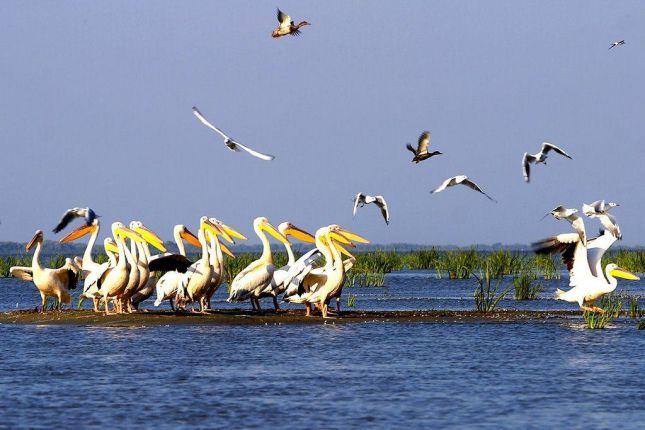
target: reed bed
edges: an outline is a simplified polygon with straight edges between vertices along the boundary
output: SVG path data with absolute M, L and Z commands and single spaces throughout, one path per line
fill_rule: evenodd
M 534 273 L 529 271 L 524 271 L 514 277 L 512 282 L 514 289 L 514 296 L 516 300 L 536 300 L 542 290 L 542 285 L 536 282 L 536 278 Z
M 478 285 L 473 294 L 475 301 L 476 310 L 485 313 L 494 311 L 499 303 L 506 295 L 510 290 L 511 286 L 500 290 L 501 283 L 501 279 L 493 277 L 496 268 L 490 262 L 486 262 L 478 274 L 474 272 L 472 274 L 475 278 Z
M 605 311 L 601 312 L 583 311 L 583 318 L 588 329 L 604 329 L 609 323 L 620 315 L 623 304 L 622 298 L 620 294 L 610 293 L 602 297 L 598 306 Z

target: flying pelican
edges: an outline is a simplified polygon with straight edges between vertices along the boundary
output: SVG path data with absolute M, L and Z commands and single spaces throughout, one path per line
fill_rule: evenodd
M 580 239 L 585 247 L 587 243 L 586 238 L 586 234 L 584 222 L 581 217 L 577 215 L 578 210 L 574 208 L 566 208 L 563 206 L 558 206 L 546 215 L 550 214 L 557 220 L 561 220 L 563 219 L 568 221 L 576 231 Z
M 297 36 L 300 35 L 300 28 L 307 25 L 311 25 L 306 21 L 302 21 L 296 25 L 292 20 L 290 16 L 277 9 L 277 18 L 280 24 L 272 33 L 272 38 L 278 38 L 289 34 L 293 36 Z
M 552 150 L 557 153 L 567 158 L 572 159 L 565 151 L 558 147 L 548 142 L 544 142 L 541 147 L 541 151 L 535 154 L 524 153 L 522 161 L 523 171 L 523 175 L 526 182 L 530 182 L 530 163 L 538 164 L 542 163 L 546 165 L 547 154 Z
M 442 153 L 438 151 L 428 152 L 428 147 L 430 143 L 430 131 L 425 131 L 419 136 L 418 140 L 417 149 L 415 150 L 413 146 L 409 143 L 407 143 L 406 148 L 414 154 L 412 162 L 418 163 L 425 160 L 437 155 L 442 155 Z
M 181 276 L 192 265 L 192 261 L 187 258 L 184 244 L 184 240 L 196 248 L 201 248 L 201 244 L 196 236 L 183 224 L 177 224 L 173 230 L 173 236 L 180 254 L 166 254 L 152 258 L 149 262 L 149 268 L 153 271 L 167 271 L 156 283 L 155 288 L 157 296 L 154 304 L 157 308 L 164 300 L 169 300 L 171 308 L 174 310 L 173 301 L 176 295 L 178 286 L 181 280 Z
M 278 231 L 288 240 L 284 244 L 288 258 L 287 264 L 278 269 L 274 270 L 272 279 L 270 283 L 262 292 L 260 296 L 265 297 L 271 296 L 273 300 L 275 310 L 279 312 L 280 308 L 277 300 L 277 296 L 283 293 L 286 289 L 288 285 L 286 281 L 294 276 L 297 276 L 295 267 L 296 261 L 290 242 L 288 242 L 289 237 L 293 237 L 305 243 L 315 243 L 315 238 L 311 234 L 297 227 L 289 222 L 283 222 L 278 227 Z M 300 270 L 304 270 L 304 267 L 300 267 Z
M 39 291 L 41 298 L 41 312 L 45 312 L 46 308 L 46 302 L 48 297 L 54 297 L 57 302 L 56 307 L 60 310 L 62 303 L 71 304 L 71 297 L 69 290 L 76 288 L 80 268 L 68 257 L 65 261 L 65 265 L 57 269 L 42 268 L 39 260 L 44 236 L 42 230 L 37 230 L 35 234 L 25 247 L 26 251 L 30 251 L 35 245 L 36 249 L 33 255 L 31 267 L 23 267 L 15 266 L 10 268 L 10 272 L 11 276 L 27 281 L 32 281 Z
M 477 184 L 472 181 L 465 175 L 459 175 L 447 179 L 437 188 L 430 193 L 437 193 L 442 191 L 449 187 L 461 184 L 466 186 L 482 194 L 487 197 L 490 201 L 497 202 L 482 190 Z
M 222 131 L 218 128 L 211 124 L 200 112 L 197 107 L 193 107 L 192 110 L 195 116 L 207 127 L 213 130 L 219 134 L 224 138 L 224 142 L 227 147 L 232 151 L 240 152 L 239 151 L 240 148 L 252 155 L 263 160 L 268 161 L 272 160 L 275 158 L 273 155 L 265 154 L 261 153 L 250 148 L 234 140 L 228 136 Z
M 90 207 L 83 208 L 75 207 L 77 208 L 68 209 L 63 215 L 56 227 L 52 230 L 54 233 L 58 233 L 64 229 L 70 222 L 77 218 L 83 218 L 88 226 L 93 224 L 94 220 L 95 220 L 99 217 Z
M 358 207 L 362 207 L 366 204 L 375 203 L 380 209 L 383 217 L 387 225 L 389 225 L 389 221 L 390 219 L 388 207 L 384 197 L 380 195 L 374 196 L 367 195 L 359 192 L 355 195 L 354 201 L 353 216 L 355 216 Z
M 254 309 L 261 313 L 259 300 L 260 294 L 271 282 L 275 268 L 273 262 L 269 241 L 266 232 L 284 244 L 288 243 L 288 240 L 273 226 L 269 222 L 267 218 L 263 217 L 257 217 L 253 223 L 254 231 L 261 241 L 263 246 L 263 251 L 259 259 L 255 260 L 239 273 L 232 281 L 230 287 L 229 302 L 250 300 Z
M 609 50 L 617 46 L 623 45 L 625 44 L 625 40 L 618 40 L 620 41 L 616 41 L 612 42 L 609 48 Z
M 603 200 L 599 200 L 589 205 L 583 203 L 582 210 L 585 215 L 591 218 L 598 218 L 603 226 L 609 231 L 618 239 L 622 237 L 620 229 L 614 216 L 608 213 L 610 209 L 619 206 L 617 203 L 611 202 L 607 203 Z
M 555 299 L 578 303 L 582 310 L 605 313 L 603 309 L 594 306 L 594 301 L 602 296 L 615 290 L 617 286 L 617 277 L 630 280 L 639 280 L 638 277 L 613 263 L 607 265 L 603 273 L 601 259 L 605 252 L 617 239 L 606 230 L 601 236 L 588 240 L 586 247 L 577 233 L 567 233 L 548 238 L 533 244 L 534 251 L 539 254 L 550 254 L 560 252 L 570 274 L 570 290 L 564 291 L 557 289 L 555 295 Z

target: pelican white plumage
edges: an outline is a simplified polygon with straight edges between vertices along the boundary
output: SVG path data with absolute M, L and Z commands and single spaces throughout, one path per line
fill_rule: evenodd
M 565 292 L 559 289 L 556 290 L 555 299 L 578 303 L 582 310 L 597 312 L 605 312 L 600 308 L 594 306 L 594 301 L 606 294 L 615 290 L 617 286 L 617 277 L 632 280 L 640 280 L 637 276 L 613 263 L 608 264 L 603 273 L 601 261 L 604 254 L 617 239 L 610 233 L 606 231 L 600 236 L 589 240 L 585 246 L 578 233 L 567 233 L 548 238 L 533 244 L 534 251 L 539 254 L 550 254 L 560 252 L 569 272 L 571 289 Z
M 583 204 L 582 209 L 585 215 L 591 218 L 598 218 L 603 226 L 618 239 L 621 239 L 622 235 L 620 229 L 614 216 L 609 214 L 609 210 L 615 207 L 619 206 L 619 204 L 612 202 L 605 203 L 605 200 L 598 200 L 589 205 L 587 204 Z
M 99 217 L 92 209 L 88 207 L 84 208 L 75 207 L 67 210 L 63 215 L 58 223 L 52 231 L 56 234 L 66 228 L 74 219 L 79 218 L 83 218 L 87 226 L 92 225 L 95 220 Z
M 536 164 L 542 163 L 546 165 L 547 154 L 551 151 L 553 151 L 567 158 L 572 159 L 565 151 L 555 145 L 547 142 L 543 142 L 540 152 L 534 154 L 524 153 L 522 160 L 523 175 L 526 182 L 530 182 L 530 164 L 532 163 Z
M 47 297 L 53 297 L 56 299 L 56 307 L 60 310 L 62 303 L 71 304 L 71 297 L 69 290 L 76 288 L 80 268 L 69 258 L 65 259 L 65 264 L 61 267 L 57 269 L 51 269 L 42 267 L 39 260 L 44 236 L 42 230 L 37 230 L 35 234 L 25 247 L 26 252 L 37 246 L 32 259 L 32 267 L 15 266 L 10 268 L 9 272 L 11 276 L 27 281 L 32 281 L 39 291 L 41 298 L 41 311 L 45 312 Z
M 437 188 L 431 191 L 431 193 L 437 193 L 442 191 L 449 187 L 457 185 L 464 185 L 482 194 L 495 203 L 497 201 L 483 191 L 476 183 L 471 180 L 465 175 L 458 175 L 447 179 Z
M 357 207 L 362 207 L 366 204 L 370 204 L 373 203 L 380 208 L 381 213 L 387 225 L 389 225 L 390 216 L 387 203 L 382 195 L 372 196 L 364 194 L 360 192 L 356 194 L 354 199 L 353 216 L 355 216 L 357 211 Z
M 221 135 L 224 139 L 225 145 L 232 151 L 239 152 L 240 148 L 245 151 L 254 156 L 263 160 L 268 161 L 273 160 L 275 157 L 272 155 L 261 153 L 250 148 L 234 140 L 227 135 L 221 130 L 209 122 L 200 112 L 196 106 L 192 108 L 193 113 L 198 119 L 202 124 Z
M 576 231 L 580 239 L 585 247 L 587 243 L 586 232 L 584 222 L 581 217 L 577 215 L 578 210 L 574 208 L 566 208 L 563 206 L 558 206 L 551 211 L 547 215 L 551 214 L 556 220 L 565 220 L 569 222 Z

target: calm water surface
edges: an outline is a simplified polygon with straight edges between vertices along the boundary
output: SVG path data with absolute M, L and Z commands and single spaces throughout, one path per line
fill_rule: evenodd
M 584 330 L 578 320 L 563 322 L 427 324 L 378 323 L 308 326 L 295 325 L 116 328 L 0 325 L 0 395 L 1 428 L 119 427 L 168 428 L 411 428 L 642 428 L 645 421 L 645 390 L 642 385 L 645 368 L 645 331 L 638 331 L 631 320 L 618 321 L 605 331 Z M 357 307 L 379 309 L 472 308 L 472 281 L 437 281 L 422 273 L 400 273 L 389 276 L 386 289 L 355 288 L 350 291 L 357 294 Z M 39 301 L 32 285 L 0 279 L 0 306 L 4 309 L 33 306 Z M 548 283 L 542 299 L 526 304 L 508 300 L 503 307 L 570 308 L 568 304 L 548 299 L 561 281 Z M 636 293 L 644 291 L 641 283 L 622 283 Z

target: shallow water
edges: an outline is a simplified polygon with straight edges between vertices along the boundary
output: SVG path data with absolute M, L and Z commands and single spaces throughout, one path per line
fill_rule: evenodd
M 227 428 L 428 428 L 432 427 L 527 428 L 571 427 L 576 428 L 641 428 L 645 418 L 645 389 L 641 386 L 645 367 L 645 332 L 636 330 L 633 321 L 622 319 L 606 330 L 594 331 L 583 329 L 579 320 L 512 323 L 372 323 L 341 325 L 209 326 L 179 326 L 128 328 L 0 325 L 0 390 L 1 428 L 50 428 L 82 424 L 86 427 Z M 387 288 L 353 288 L 358 308 L 387 309 L 472 308 L 472 281 L 433 280 L 428 273 L 411 272 L 388 275 Z M 0 280 L 0 306 L 4 309 L 34 306 L 39 301 L 33 286 L 13 280 Z M 548 299 L 556 286 L 566 286 L 564 280 L 549 282 L 542 299 L 525 304 L 507 300 L 505 308 L 570 309 L 570 305 Z M 636 292 L 644 293 L 641 283 L 626 283 Z

